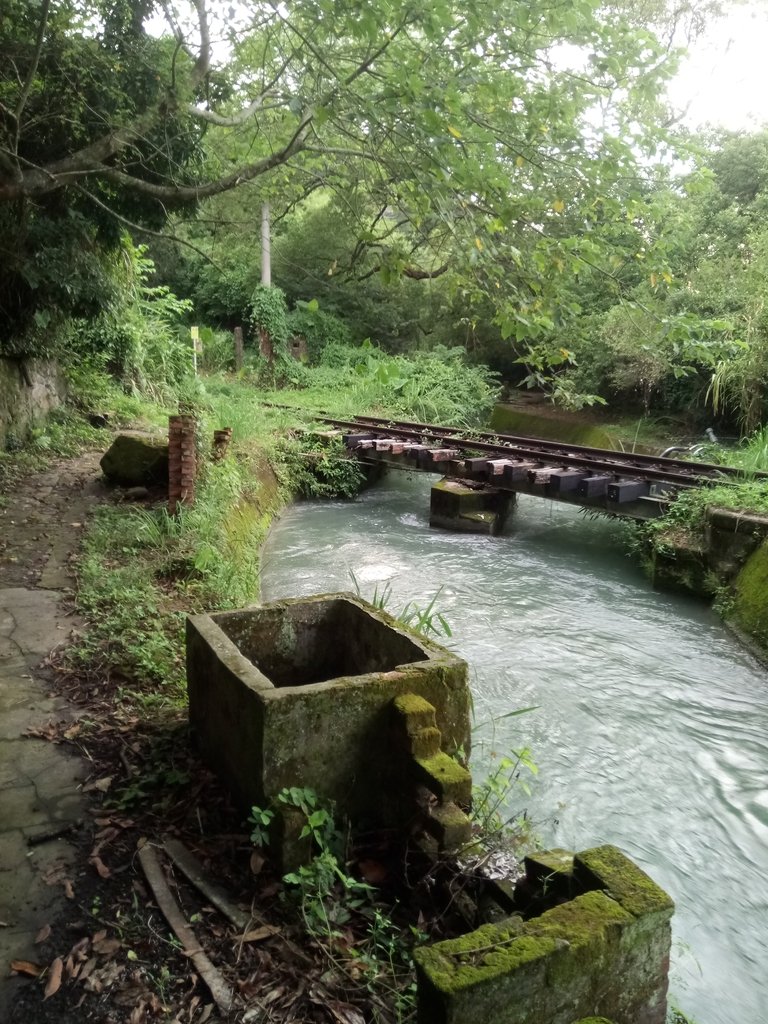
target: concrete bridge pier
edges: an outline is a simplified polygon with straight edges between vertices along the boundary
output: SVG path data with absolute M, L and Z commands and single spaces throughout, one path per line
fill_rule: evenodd
M 515 493 L 468 481 L 462 481 L 446 477 L 432 487 L 430 497 L 430 526 L 454 531 L 493 535 L 498 534 L 503 527 L 509 512 L 516 500 Z

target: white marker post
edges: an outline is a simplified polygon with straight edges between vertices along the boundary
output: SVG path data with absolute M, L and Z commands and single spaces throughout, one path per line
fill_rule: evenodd
M 199 327 L 197 326 L 191 326 L 190 331 L 193 347 L 193 361 L 194 371 L 197 376 L 198 369 L 197 360 L 198 354 L 202 354 L 202 344 L 200 340 Z

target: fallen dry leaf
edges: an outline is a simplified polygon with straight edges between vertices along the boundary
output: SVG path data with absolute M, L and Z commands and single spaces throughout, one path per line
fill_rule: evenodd
M 66 866 L 59 862 L 57 862 L 49 867 L 42 876 L 45 883 L 50 886 L 63 881 L 67 874 L 67 870 Z
M 75 943 L 70 951 L 70 956 L 75 957 L 81 962 L 88 959 L 88 955 L 87 950 L 91 940 L 87 936 L 82 938 Z
M 250 870 L 254 875 L 258 875 L 266 862 L 266 858 L 261 854 L 259 850 L 254 850 L 251 855 L 250 860 Z
M 271 936 L 279 933 L 280 929 L 274 926 L 268 925 L 263 925 L 256 929 L 247 932 L 240 937 L 238 941 L 245 943 L 261 941 Z
M 38 727 L 30 727 L 25 731 L 23 735 L 30 738 L 36 738 L 51 742 L 58 742 L 60 739 L 59 726 L 53 722 L 49 722 L 47 725 Z
M 89 863 L 94 867 L 101 878 L 104 879 L 111 877 L 111 871 L 103 862 L 99 856 L 93 856 L 89 858 Z
M 63 736 L 66 739 L 71 741 L 80 733 L 81 727 L 79 723 L 75 723 L 66 730 L 64 731 Z
M 42 973 L 43 969 L 40 965 L 24 960 L 12 960 L 10 963 L 10 970 L 13 972 L 27 975 L 33 977 L 37 977 Z
M 81 981 L 85 981 L 93 972 L 97 965 L 98 961 L 96 957 L 91 957 L 84 965 L 80 972 L 79 979 Z
M 83 792 L 100 791 L 98 792 L 106 793 L 112 785 L 113 777 L 111 776 L 107 776 L 100 779 L 90 782 L 83 786 Z
M 39 931 L 36 936 L 34 940 L 34 944 L 39 944 L 47 940 L 50 936 L 52 930 L 50 924 L 45 924 Z
M 94 952 L 102 956 L 111 956 L 121 948 L 122 944 L 120 940 L 115 938 L 110 939 L 106 938 L 102 938 L 93 942 L 92 947 Z
M 44 993 L 43 999 L 46 1000 L 56 994 L 61 986 L 63 969 L 63 962 L 61 958 L 57 956 L 50 966 L 48 978 Z
M 71 880 L 66 877 L 63 881 L 63 885 L 65 893 L 65 896 L 69 899 L 74 899 L 74 890 L 73 885 Z
M 101 848 L 120 834 L 120 829 L 112 826 L 108 818 L 108 827 L 103 828 L 97 833 L 95 837 L 99 841 L 92 852 L 92 856 L 97 856 Z M 97 820 L 96 824 L 100 824 Z
M 338 1002 L 333 1000 L 328 1000 L 325 1005 L 339 1024 L 365 1024 L 365 1020 L 363 1016 L 357 1008 L 350 1004 Z
M 105 988 L 111 986 L 119 977 L 124 968 L 113 960 L 97 970 L 94 970 L 84 982 L 84 986 L 87 991 L 99 993 Z

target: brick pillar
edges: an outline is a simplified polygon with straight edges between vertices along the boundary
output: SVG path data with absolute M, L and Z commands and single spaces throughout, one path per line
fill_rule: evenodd
M 226 455 L 232 435 L 232 428 L 227 427 L 219 430 L 214 431 L 212 455 L 212 459 L 217 462 L 222 460 Z
M 195 498 L 195 483 L 197 466 L 196 443 L 196 430 L 194 416 L 188 415 L 169 416 L 169 491 L 168 495 L 169 511 L 172 515 L 176 513 L 179 501 L 192 506 Z
M 234 328 L 234 356 L 235 370 L 238 371 L 243 368 L 244 353 L 243 329 L 240 325 Z

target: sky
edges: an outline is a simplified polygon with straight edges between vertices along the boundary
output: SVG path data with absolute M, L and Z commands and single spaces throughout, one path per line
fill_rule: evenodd
M 670 98 L 676 107 L 688 109 L 683 122 L 693 130 L 708 122 L 734 130 L 743 129 L 753 130 L 768 122 L 768 2 L 749 4 L 731 4 L 727 15 L 713 24 L 690 48 L 690 53 L 668 90 Z

